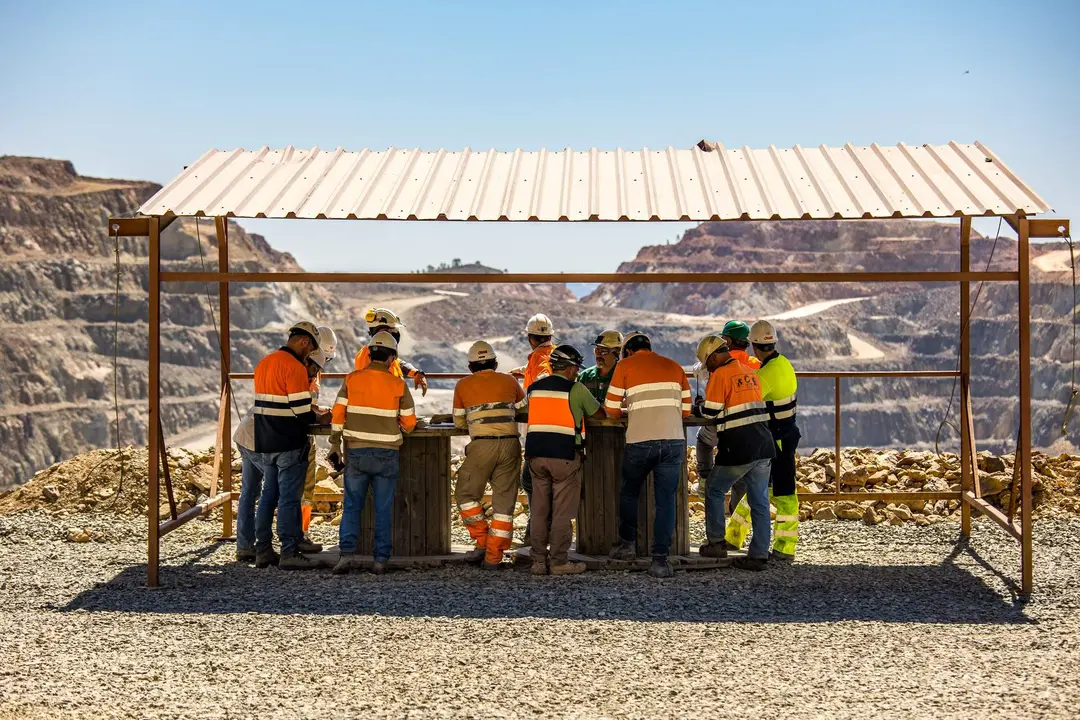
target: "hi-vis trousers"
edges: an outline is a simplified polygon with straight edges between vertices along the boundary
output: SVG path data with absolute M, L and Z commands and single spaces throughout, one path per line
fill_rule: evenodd
M 477 548 L 486 548 L 485 562 L 491 564 L 500 563 L 506 550 L 510 548 L 513 536 L 513 514 L 516 504 L 518 483 L 521 470 L 521 443 L 518 437 L 487 438 L 476 437 L 466 447 L 464 460 L 458 471 L 456 481 L 455 502 L 460 510 L 461 518 Z M 492 517 L 489 525 L 481 501 L 488 483 L 492 489 Z

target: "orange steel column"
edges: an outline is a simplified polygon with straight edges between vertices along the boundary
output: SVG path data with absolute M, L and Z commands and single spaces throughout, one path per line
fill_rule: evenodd
M 1033 588 L 1032 468 L 1031 379 L 1030 314 L 1030 268 L 1029 245 L 1029 220 L 1025 217 L 1018 217 L 1018 242 L 1019 290 L 1018 294 L 1019 328 L 1019 396 L 1020 438 L 1018 452 L 1020 456 L 1017 461 L 1021 463 L 1021 537 L 1022 591 L 1023 595 L 1030 595 Z
M 148 533 L 147 587 L 157 587 L 159 583 L 159 552 L 160 548 L 159 527 L 160 494 L 159 489 L 159 435 L 157 431 L 160 419 L 160 219 L 152 216 L 149 220 L 149 240 L 148 249 L 149 279 L 148 284 L 149 306 L 148 391 L 149 420 L 147 425 L 148 445 Z
M 834 378 L 834 415 L 835 449 L 834 466 L 836 490 L 837 496 L 842 492 L 841 477 L 842 468 L 841 459 L 841 434 L 842 430 L 841 417 L 841 378 L 838 376 Z
M 218 282 L 220 319 L 219 326 L 219 340 L 221 351 L 221 388 L 223 392 L 229 385 L 229 373 L 231 368 L 230 321 L 229 282 Z M 231 418 L 232 412 L 230 404 L 223 417 L 222 435 L 223 440 L 221 474 L 221 486 L 223 492 L 232 492 Z M 218 243 L 218 260 L 219 272 L 226 274 L 229 270 L 229 257 L 227 217 L 215 217 L 215 226 Z M 233 505 L 231 500 L 223 504 L 222 519 L 222 538 L 228 538 L 233 535 Z M 231 402 L 231 391 L 225 402 Z
M 971 390 L 970 374 L 970 281 L 960 281 L 960 347 L 959 352 L 960 364 L 960 425 L 961 485 L 964 490 L 972 488 L 972 477 L 971 466 L 973 449 L 967 432 L 968 414 L 968 396 Z M 970 254 L 971 220 L 970 216 L 962 216 L 960 223 L 960 272 L 970 271 Z M 968 503 L 961 501 L 961 531 L 963 536 L 970 537 L 971 524 L 971 508 Z

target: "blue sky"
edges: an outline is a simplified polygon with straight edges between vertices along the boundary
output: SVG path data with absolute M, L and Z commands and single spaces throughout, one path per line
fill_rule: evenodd
M 70 158 L 82 174 L 165 182 L 209 148 L 274 146 L 459 148 L 688 147 L 703 137 L 738 146 L 945 142 L 981 140 L 992 148 L 1063 215 L 1080 216 L 1080 144 L 1077 140 L 1080 46 L 1070 36 L 1080 24 L 1080 2 L 999 2 L 497 3 L 64 2 L 0 0 L 0 153 Z M 245 222 L 312 269 L 409 270 L 457 257 L 520 271 L 610 271 L 642 245 L 672 240 L 683 225 L 539 224 Z

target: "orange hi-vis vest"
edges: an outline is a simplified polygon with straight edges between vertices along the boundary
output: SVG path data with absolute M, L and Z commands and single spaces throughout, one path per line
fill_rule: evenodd
M 511 375 L 490 370 L 482 370 L 458 381 L 455 387 L 453 400 L 454 425 L 460 429 L 468 428 L 471 437 L 515 437 L 519 435 L 515 418 L 517 410 L 522 404 L 525 394 L 515 378 Z
M 617 363 L 605 400 L 605 411 L 610 418 L 617 418 L 623 415 L 622 403 L 625 398 L 628 421 L 626 443 L 634 443 L 652 440 L 685 439 L 682 418 L 689 416 L 691 408 L 691 393 L 684 369 L 675 361 L 647 350 L 641 350 Z
M 731 466 L 746 464 L 757 460 L 775 457 L 775 445 L 768 427 L 769 414 L 764 401 L 760 381 L 754 370 L 733 358 L 712 371 L 706 392 L 703 414 L 716 420 L 718 442 L 717 464 Z
M 761 367 L 761 363 L 756 356 L 751 356 L 746 350 L 740 349 L 730 349 L 729 354 L 742 364 L 755 370 Z
M 552 374 L 550 363 L 550 355 L 554 349 L 553 343 L 549 342 L 536 348 L 530 353 L 524 373 L 523 382 L 523 386 L 526 392 L 533 383 L 542 378 Z
M 261 453 L 285 452 L 302 448 L 308 441 L 308 428 L 315 420 L 306 367 L 290 349 L 284 347 L 261 359 L 256 367 L 254 375 L 255 396 L 254 417 L 254 451 Z
M 415 406 L 410 392 L 404 380 L 392 374 L 386 364 L 378 363 L 348 374 L 338 394 L 333 408 L 330 442 L 332 450 L 339 450 L 344 437 L 346 449 L 359 448 L 383 448 L 396 449 L 403 443 L 402 431 L 411 432 L 416 426 Z
M 577 427 L 570 404 L 570 392 L 574 385 L 572 381 L 558 375 L 550 375 L 535 382 L 528 390 L 528 432 L 525 445 L 525 458 L 549 458 L 575 460 L 577 451 L 576 443 Z
M 389 372 L 393 375 L 400 378 L 413 378 L 419 374 L 419 370 L 397 357 L 389 364 Z M 369 366 L 371 362 L 370 353 L 370 347 L 364 346 L 357 354 L 355 358 L 354 365 L 356 370 L 361 370 Z

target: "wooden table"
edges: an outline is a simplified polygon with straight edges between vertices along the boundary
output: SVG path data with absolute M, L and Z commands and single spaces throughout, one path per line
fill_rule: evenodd
M 468 434 L 451 426 L 430 426 L 405 434 L 399 453 L 399 475 L 394 502 L 392 526 L 393 555 L 406 557 L 447 555 L 451 553 L 451 485 L 450 481 L 451 437 Z M 357 552 L 361 555 L 373 555 L 374 529 L 373 497 L 370 490 L 361 517 Z M 311 434 L 328 435 L 330 431 L 328 424 L 314 427 Z
M 578 516 L 577 550 L 584 555 L 605 555 L 618 542 L 618 505 L 623 453 L 625 446 L 626 419 L 588 421 L 585 438 L 587 455 L 583 475 L 583 493 Z M 690 552 L 689 523 L 689 488 L 687 463 L 684 456 L 680 481 L 676 491 L 676 518 L 670 553 L 674 555 L 685 555 Z M 637 553 L 642 557 L 650 556 L 653 537 L 655 504 L 653 475 L 650 473 L 642 490 L 638 507 Z M 684 427 L 701 426 L 711 422 L 701 418 L 692 417 L 684 420 Z

